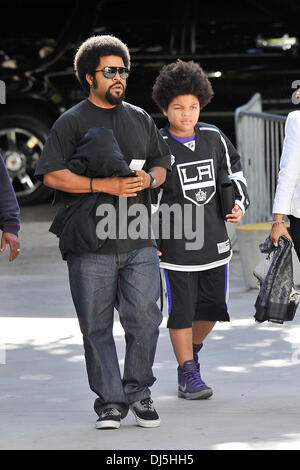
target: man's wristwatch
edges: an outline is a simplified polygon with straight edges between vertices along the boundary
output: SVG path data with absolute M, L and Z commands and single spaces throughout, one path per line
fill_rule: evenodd
M 148 174 L 149 175 L 151 179 L 150 186 L 151 189 L 154 189 L 156 184 L 156 179 L 151 173 L 150 171 Z

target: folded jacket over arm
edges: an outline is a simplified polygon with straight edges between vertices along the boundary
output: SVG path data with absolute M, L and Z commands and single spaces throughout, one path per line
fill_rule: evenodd
M 65 204 L 63 208 L 59 210 L 50 228 L 51 232 L 56 234 L 60 239 L 59 246 L 64 260 L 67 252 L 74 252 L 78 253 L 93 252 L 100 248 L 104 241 L 98 238 L 96 232 L 96 210 L 100 203 L 112 204 L 114 196 L 102 193 L 70 194 L 63 197 Z M 129 167 L 123 156 L 111 129 L 99 127 L 89 129 L 79 142 L 74 154 L 67 163 L 68 169 L 74 173 L 90 177 L 132 176 L 135 174 Z

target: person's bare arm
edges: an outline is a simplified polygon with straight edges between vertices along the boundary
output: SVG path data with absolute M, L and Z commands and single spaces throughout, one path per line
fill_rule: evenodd
M 92 185 L 93 192 L 101 192 L 118 196 L 122 196 L 131 197 L 136 196 L 137 192 L 140 191 L 144 188 L 141 176 L 133 177 L 117 177 L 97 178 L 93 178 Z M 65 170 L 61 170 L 50 172 L 44 175 L 44 184 L 52 188 L 71 193 L 87 193 L 91 192 L 91 178 L 79 175 L 78 175 L 66 169 Z
M 156 182 L 155 187 L 159 187 L 162 183 L 163 184 L 166 178 L 166 174 L 167 172 L 166 168 L 160 167 L 155 167 L 151 168 L 147 174 L 144 170 L 137 171 L 137 175 L 141 177 L 143 185 L 142 189 L 149 188 L 151 183 L 151 178 L 149 174 L 148 173 L 151 172 L 151 173 L 156 180 Z
M 160 167 L 152 167 L 150 171 L 153 176 L 154 176 L 156 180 L 156 184 L 155 187 L 158 187 L 164 183 L 166 178 L 167 170 L 166 168 Z
M 270 236 L 271 240 L 275 243 L 278 243 L 278 241 L 281 236 L 285 236 L 287 238 L 292 242 L 293 242 L 291 237 L 284 224 L 283 218 L 284 214 L 281 214 L 277 213 L 273 214 L 273 221 L 279 222 L 273 224 L 270 232 Z

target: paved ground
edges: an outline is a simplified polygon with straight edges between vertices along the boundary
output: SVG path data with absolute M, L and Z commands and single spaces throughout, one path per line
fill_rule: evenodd
M 161 329 L 154 369 L 157 381 L 152 390 L 156 407 L 160 414 L 162 423 L 159 429 L 145 429 L 137 427 L 132 413 L 127 416 L 119 430 L 103 431 L 94 429 L 95 415 L 93 409 L 94 394 L 89 390 L 85 368 L 81 337 L 69 292 L 66 265 L 60 258 L 55 237 L 48 232 L 49 220 L 54 211 L 46 205 L 34 208 L 25 208 L 22 212 L 22 253 L 12 265 L 8 261 L 8 253 L 2 254 L 0 260 L 1 292 L 0 349 L 0 449 L 83 449 L 87 450 L 150 449 L 220 450 L 225 449 L 300 449 L 300 405 L 299 401 L 300 379 L 299 369 L 300 357 L 300 325 L 299 314 L 292 323 L 280 326 L 271 323 L 255 324 L 253 317 L 257 290 L 247 290 L 243 281 L 239 255 L 235 253 L 230 269 L 231 296 L 229 304 L 232 322 L 218 324 L 208 339 L 201 353 L 203 379 L 214 388 L 214 398 L 204 401 L 188 401 L 177 398 L 176 366 L 164 320 Z M 116 316 L 115 323 L 115 337 L 122 369 L 123 364 L 124 340 L 122 329 Z

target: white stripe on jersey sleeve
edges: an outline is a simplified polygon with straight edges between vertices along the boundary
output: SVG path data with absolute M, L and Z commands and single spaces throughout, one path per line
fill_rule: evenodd
M 244 203 L 245 199 L 245 195 L 242 189 L 240 182 L 241 182 L 247 186 L 246 181 L 243 175 L 243 172 L 241 171 L 234 173 L 232 173 L 230 159 L 226 142 L 222 135 L 220 133 L 221 140 L 224 146 L 225 150 L 227 165 L 229 176 L 229 177 L 236 185 L 238 190 L 241 197 L 241 200 L 235 200 L 235 202 L 242 210 L 244 216 L 245 212 L 245 208 Z
M 237 173 L 232 173 L 230 158 L 228 151 L 228 148 L 225 140 L 218 129 L 207 127 L 200 127 L 199 125 L 199 130 L 207 130 L 217 132 L 220 136 L 220 137 L 225 149 L 225 151 L 227 166 L 229 177 L 236 185 L 240 195 L 241 195 L 241 200 L 235 200 L 235 202 L 242 210 L 244 216 L 245 212 L 245 205 L 244 207 L 245 196 L 241 186 L 240 183 L 241 182 L 247 187 L 246 179 L 244 178 L 243 173 L 242 171 L 236 172 Z
M 231 167 L 230 156 L 229 158 L 228 148 L 225 140 L 221 134 L 220 133 L 220 137 L 223 144 L 225 148 L 225 153 L 226 157 L 227 167 L 230 179 L 231 179 L 232 172 Z
M 212 128 L 208 127 L 199 127 L 200 130 L 207 130 L 217 132 L 220 136 L 222 142 L 225 148 L 226 159 L 228 172 L 230 176 L 232 173 L 231 169 L 230 156 L 229 158 L 228 149 L 225 140 L 222 136 L 219 130 L 217 129 Z
M 247 182 L 244 176 L 242 171 L 240 171 L 238 172 L 232 173 L 231 179 L 238 180 L 241 182 L 247 187 Z

